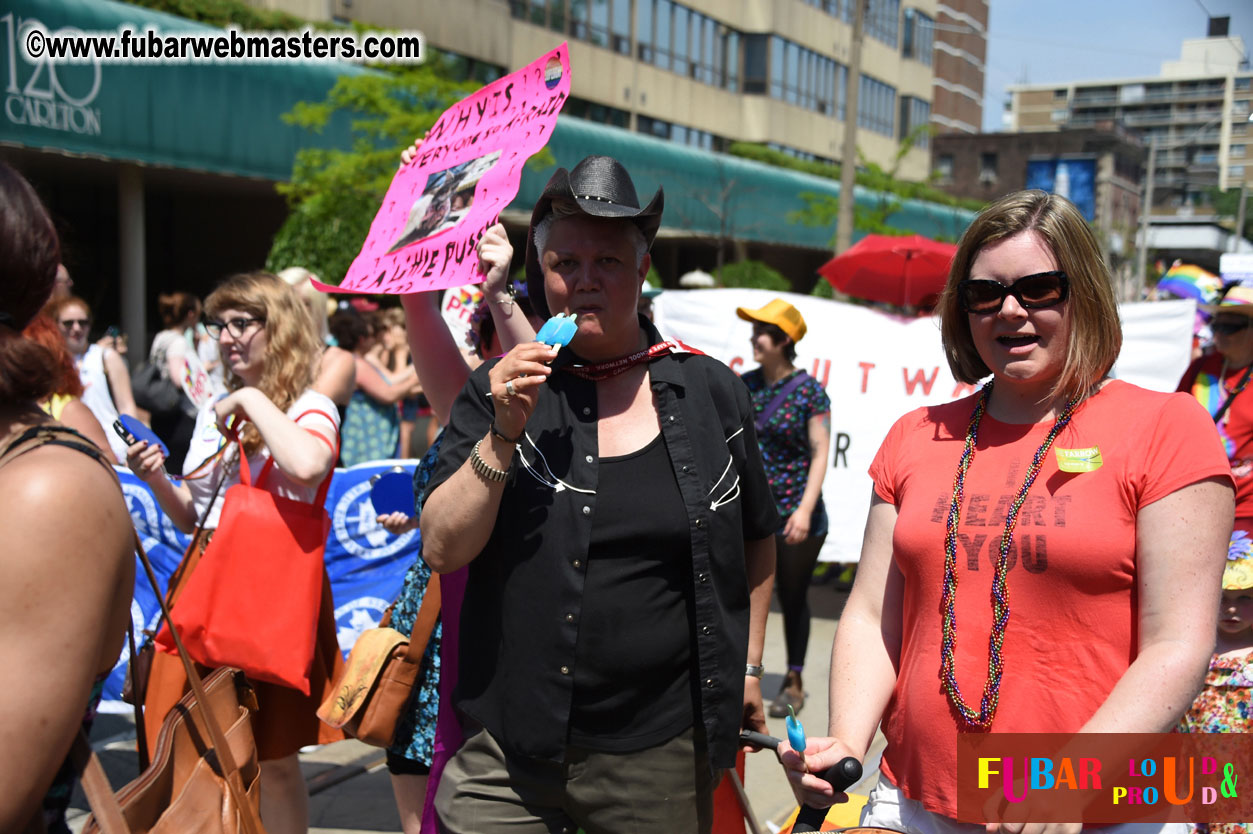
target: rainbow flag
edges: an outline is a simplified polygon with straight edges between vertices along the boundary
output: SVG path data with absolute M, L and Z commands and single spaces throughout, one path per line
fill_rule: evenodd
M 1162 277 L 1157 284 L 1158 292 L 1166 292 L 1177 297 L 1194 299 L 1200 304 L 1212 304 L 1217 300 L 1222 289 L 1222 282 L 1219 277 L 1195 265 L 1175 263 Z

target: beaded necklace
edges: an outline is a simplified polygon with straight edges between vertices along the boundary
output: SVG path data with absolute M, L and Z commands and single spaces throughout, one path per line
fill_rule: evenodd
M 957 563 L 957 536 L 966 475 L 973 461 L 980 422 L 987 409 L 994 383 L 990 381 L 983 388 L 970 420 L 963 452 L 955 478 L 953 496 L 947 520 L 945 540 L 945 570 L 941 604 L 942 612 L 941 681 L 950 703 L 973 729 L 990 730 L 999 701 L 999 690 L 1004 668 L 1002 649 L 1010 614 L 1007 584 L 1008 558 L 1019 512 L 1054 440 L 1071 419 L 1078 400 L 1072 399 L 1066 403 L 1045 440 L 1035 453 L 1023 483 L 1008 511 L 994 574 L 991 597 L 993 623 L 989 643 L 988 673 L 978 713 L 965 703 L 955 676 L 956 632 L 955 600 L 958 582 Z

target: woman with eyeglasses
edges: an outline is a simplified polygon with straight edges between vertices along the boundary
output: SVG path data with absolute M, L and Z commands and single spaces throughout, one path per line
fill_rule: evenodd
M 1025 191 L 995 201 L 975 219 L 962 238 L 939 304 L 942 342 L 954 377 L 980 390 L 956 402 L 914 410 L 891 427 L 870 468 L 873 491 L 857 578 L 840 621 L 833 650 L 829 736 L 810 740 L 803 758 L 789 750 L 784 759 L 799 799 L 818 807 L 847 799 L 816 775 L 848 754 L 863 760 L 880 720 L 888 744 L 860 824 L 916 832 L 975 831 L 958 820 L 958 733 L 1167 733 L 1188 707 L 1203 680 L 1214 639 L 1218 593 L 1232 516 L 1232 478 L 1205 414 L 1191 397 L 1145 390 L 1108 376 L 1121 347 L 1121 329 L 1109 275 L 1089 226 L 1069 200 L 1039 191 Z M 1031 822 L 1001 827 L 1002 831 L 1071 834 L 1082 828 L 1078 819 L 1068 823 Z M 1182 830 L 1182 826 L 1160 825 L 1137 831 Z
M 1236 487 L 1235 528 L 1231 544 L 1246 551 L 1251 547 L 1250 538 L 1253 533 L 1253 392 L 1243 394 L 1253 372 L 1253 288 L 1237 284 L 1230 287 L 1216 304 L 1202 307 L 1213 316 L 1210 326 L 1214 339 L 1214 350 L 1195 360 L 1182 377 L 1178 390 L 1192 394 L 1209 413 L 1228 458 Z
M 239 481 L 238 446 L 226 439 L 227 422 L 246 421 L 241 432 L 251 471 L 256 472 L 271 457 L 276 465 L 260 486 L 279 496 L 307 503 L 314 502 L 319 486 L 335 464 L 340 419 L 332 400 L 313 389 L 320 348 L 310 316 L 299 296 L 284 281 L 268 273 L 256 272 L 227 278 L 205 301 L 206 330 L 219 344 L 230 393 L 200 411 L 183 469 L 184 479 L 176 484 L 165 476 L 163 452 L 142 441 L 129 447 L 127 463 L 152 489 L 164 511 L 181 531 L 190 533 L 203 518 L 202 527 L 170 581 L 167 597 L 173 606 L 217 528 L 226 489 Z M 260 804 L 262 821 L 270 834 L 308 831 L 308 794 L 296 754 L 304 746 L 340 740 L 343 734 L 321 723 L 315 714 L 343 661 L 338 646 L 329 581 L 324 576 L 322 601 L 317 620 L 307 625 L 316 631 L 315 653 L 310 672 L 310 694 L 268 683 L 252 682 L 260 709 L 251 715 L 262 770 Z M 187 681 L 177 656 L 154 652 L 149 684 L 144 697 L 148 738 L 155 740 L 163 718 L 187 690 Z
M 82 399 L 100 424 L 118 462 L 126 461 L 126 444 L 113 432 L 112 425 L 121 413 L 138 417 L 139 412 L 133 397 L 130 374 L 125 361 L 115 350 L 90 343 L 88 337 L 92 322 L 90 306 L 83 299 L 70 295 L 53 304 L 51 312 L 61 329 L 79 372 L 84 391 Z

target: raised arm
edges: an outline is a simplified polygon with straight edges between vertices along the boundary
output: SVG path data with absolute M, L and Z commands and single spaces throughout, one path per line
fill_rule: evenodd
M 389 405 L 394 404 L 420 390 L 417 374 L 414 366 L 409 366 L 393 379 L 386 379 L 365 359 L 359 356 L 355 358 L 356 368 L 356 386 L 376 401 Z
M 308 426 L 297 424 L 256 388 L 246 387 L 235 391 L 215 404 L 219 427 L 223 426 L 228 416 L 232 414 L 250 421 L 255 425 L 277 466 L 289 477 L 305 486 L 313 487 L 318 485 L 334 465 L 336 437 L 330 424 L 323 420 L 310 421 Z
M 401 296 L 406 316 L 406 330 L 413 364 L 435 416 L 441 425 L 447 425 L 453 402 L 469 377 L 470 370 L 439 311 L 438 305 L 439 293 L 432 291 Z
M 502 350 L 506 353 L 519 343 L 534 341 L 536 331 L 508 292 L 508 272 L 512 262 L 513 249 L 502 225 L 498 223 L 487 229 L 478 244 L 481 271 L 485 274 L 483 286 L 484 300 L 489 306 L 489 310 L 500 338 Z

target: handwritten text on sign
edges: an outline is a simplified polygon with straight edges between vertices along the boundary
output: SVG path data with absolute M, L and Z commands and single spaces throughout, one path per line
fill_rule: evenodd
M 445 111 L 430 130 L 416 157 L 396 174 L 362 248 L 339 287 L 319 285 L 323 291 L 398 294 L 433 290 L 482 281 L 477 265 L 476 243 L 518 193 L 523 164 L 546 144 L 571 87 L 567 48 L 564 44 L 523 69 L 495 81 Z

